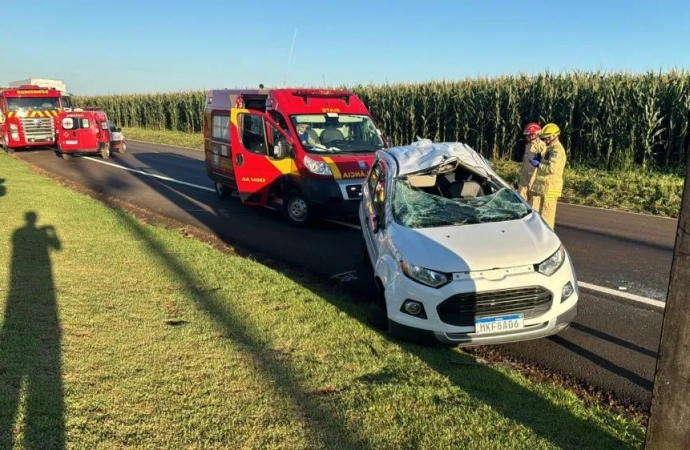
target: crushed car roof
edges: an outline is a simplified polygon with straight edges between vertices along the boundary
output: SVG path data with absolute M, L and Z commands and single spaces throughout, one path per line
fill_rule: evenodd
M 483 157 L 468 145 L 460 142 L 449 142 L 433 143 L 431 140 L 423 139 L 408 145 L 389 148 L 384 151 L 394 157 L 398 162 L 399 167 L 398 176 L 425 171 L 440 165 L 449 160 L 454 158 L 458 160 L 465 166 L 481 175 L 487 176 L 494 173 Z

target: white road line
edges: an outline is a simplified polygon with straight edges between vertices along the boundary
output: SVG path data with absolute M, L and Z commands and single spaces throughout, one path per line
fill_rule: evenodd
M 559 202 L 559 204 L 576 207 L 582 208 L 593 209 L 617 213 L 629 214 L 641 216 L 645 218 L 651 219 L 655 219 L 678 220 L 677 218 L 664 216 L 659 216 L 631 211 L 609 209 L 605 208 L 586 205 L 577 204 L 573 203 Z
M 168 177 L 160 175 L 154 174 L 139 170 L 125 167 L 120 165 L 104 161 L 103 160 L 90 157 L 85 157 L 81 158 L 107 165 L 121 169 L 155 178 L 176 183 L 212 192 L 216 191 L 212 188 L 198 185 L 181 181 Z
M 587 283 L 578 280 L 579 285 L 584 288 L 635 301 L 644 304 L 665 309 L 665 302 L 633 294 L 617 291 L 616 290 Z M 145 172 L 140 170 L 128 168 L 120 165 L 104 161 L 101 159 L 89 157 L 82 157 L 85 159 L 125 170 L 156 178 L 212 192 L 216 191 L 212 188 L 198 185 L 177 180 L 172 178 Z M 330 222 L 354 229 L 361 230 L 360 226 L 349 223 L 336 220 L 327 220 Z M 333 275 L 331 278 L 350 273 L 351 271 Z
M 358 225 L 353 224 L 336 220 L 328 219 L 330 220 L 326 220 L 329 222 L 341 225 L 347 227 L 359 230 L 362 228 Z
M 657 307 L 663 309 L 665 308 L 665 302 L 633 294 L 622 292 L 612 289 L 595 285 L 580 281 L 578 281 L 578 285 L 581 287 L 603 293 L 635 301 L 644 304 Z

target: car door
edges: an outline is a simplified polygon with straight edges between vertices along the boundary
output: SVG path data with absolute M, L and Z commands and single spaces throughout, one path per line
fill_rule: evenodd
M 386 192 L 386 168 L 382 159 L 376 159 L 373 164 L 368 177 L 365 181 L 363 196 L 364 205 L 368 220 L 366 225 L 363 229 L 364 238 L 370 254 L 375 262 L 379 256 L 378 242 L 382 235 L 382 225 L 384 224 Z
M 266 205 L 269 188 L 280 176 L 291 171 L 293 166 L 291 158 L 287 151 L 289 138 L 275 123 L 268 115 L 261 112 L 238 108 L 231 108 L 230 132 L 232 164 L 240 198 L 243 203 L 253 205 Z M 283 148 L 283 153 L 279 155 L 279 148 Z

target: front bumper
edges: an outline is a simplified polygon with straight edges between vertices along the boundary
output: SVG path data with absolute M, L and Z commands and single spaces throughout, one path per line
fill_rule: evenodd
M 556 334 L 567 328 L 577 315 L 579 295 L 574 271 L 568 258 L 561 269 L 550 277 L 534 272 L 524 272 L 498 280 L 478 279 L 455 281 L 439 289 L 430 288 L 410 279 L 398 271 L 385 289 L 386 304 L 391 335 L 426 342 L 432 341 L 461 347 L 510 343 L 541 338 Z M 496 331 L 492 333 L 476 333 L 472 310 L 479 311 L 480 307 L 492 309 L 492 313 L 476 313 L 477 317 L 497 316 L 517 312 L 524 312 L 524 327 L 516 330 Z M 535 290 L 534 302 L 530 296 L 524 300 L 524 305 L 535 305 L 520 311 L 515 311 L 516 297 L 506 297 L 505 310 L 501 310 L 500 300 L 479 300 L 481 296 L 491 297 L 496 293 Z M 402 305 L 408 299 L 422 304 L 424 316 L 414 316 L 404 311 Z M 469 312 L 453 316 L 446 307 L 451 300 L 467 293 L 476 293 L 475 297 L 470 296 L 454 303 L 459 311 L 469 307 Z M 562 301 L 563 287 L 569 282 L 575 287 L 574 292 Z M 538 300 L 536 296 L 543 296 L 544 291 L 550 293 L 550 300 Z
M 362 180 L 342 180 L 324 179 L 306 178 L 302 180 L 302 190 L 306 201 L 308 202 L 312 212 L 316 216 L 330 218 L 340 218 L 357 216 L 359 207 L 361 200 L 361 186 Z
M 401 324 L 389 319 L 389 328 L 394 335 L 412 340 L 431 343 L 436 342 L 446 345 L 462 347 L 503 344 L 543 338 L 556 334 L 568 328 L 577 316 L 579 302 L 575 302 L 567 311 L 548 321 L 530 327 L 514 333 L 504 333 L 479 337 L 466 333 L 444 333 L 415 328 Z

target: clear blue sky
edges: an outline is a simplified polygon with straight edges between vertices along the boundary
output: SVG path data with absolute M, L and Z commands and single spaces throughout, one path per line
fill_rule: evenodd
M 123 0 L 115 2 L 74 0 L 67 3 L 43 0 L 33 0 L 22 7 L 3 8 L 3 36 L 0 45 L 0 84 L 29 77 L 62 79 L 72 93 L 82 95 L 190 90 L 224 87 L 269 86 L 315 86 L 362 83 L 411 82 L 479 76 L 569 70 L 643 71 L 690 67 L 690 1 L 608 0 L 555 1 L 546 2 L 507 0 L 398 0 L 243 1 L 235 0 Z M 295 28 L 297 32 L 291 60 L 290 53 Z

